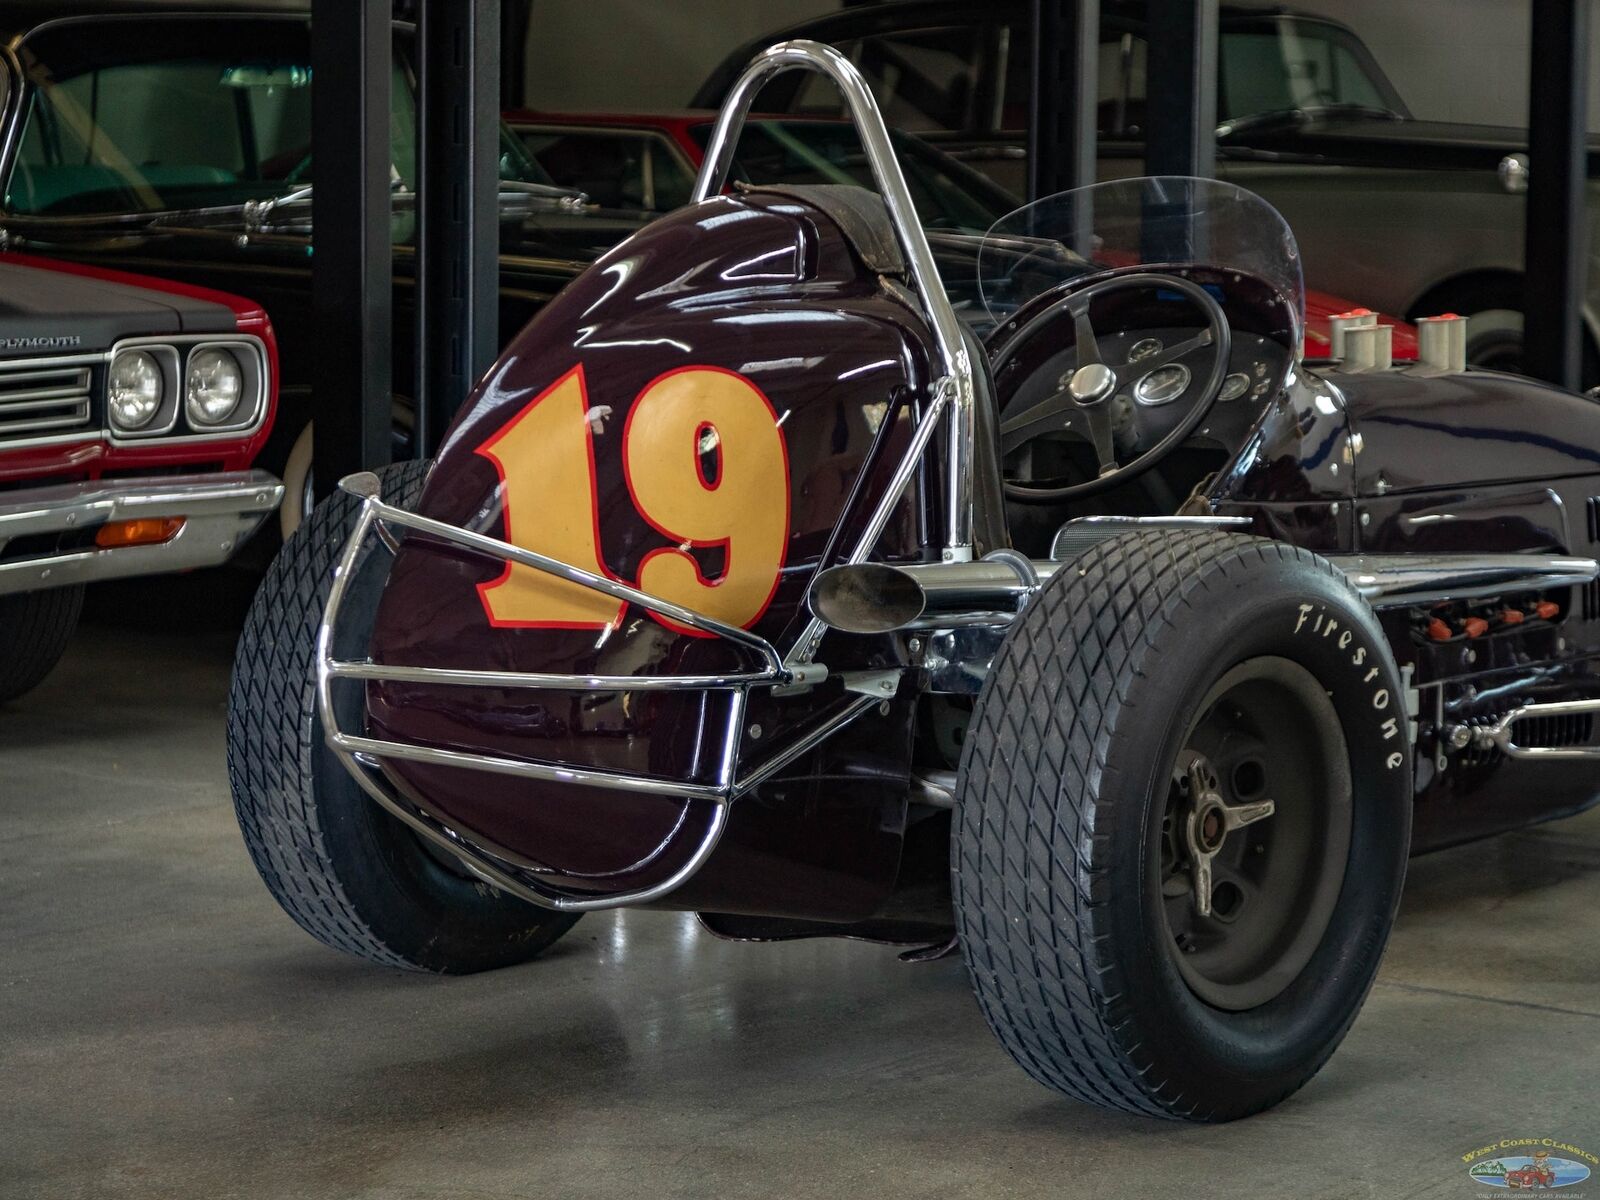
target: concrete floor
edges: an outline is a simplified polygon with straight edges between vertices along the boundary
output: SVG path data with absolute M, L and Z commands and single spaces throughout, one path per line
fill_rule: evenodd
M 1497 1194 L 1469 1182 L 1460 1156 L 1503 1138 L 1548 1136 L 1600 1153 L 1600 813 L 1416 862 L 1399 928 L 1375 992 L 1348 1041 L 1316 1081 L 1274 1113 L 1224 1128 L 1193 1128 L 1099 1113 L 1039 1089 L 1006 1059 L 983 1026 L 958 961 L 906 967 L 884 948 L 834 941 L 751 947 L 720 943 L 677 914 L 589 916 L 539 964 L 453 981 L 393 974 L 340 956 L 307 939 L 274 905 L 250 866 L 233 822 L 223 768 L 223 717 L 232 633 L 184 630 L 193 599 L 181 589 L 103 599 L 62 668 L 41 691 L 0 715 L 0 1197 L 717 1197 L 998 1197 L 1025 1196 L 1393 1198 Z M 148 618 L 171 611 L 167 632 L 148 632 Z

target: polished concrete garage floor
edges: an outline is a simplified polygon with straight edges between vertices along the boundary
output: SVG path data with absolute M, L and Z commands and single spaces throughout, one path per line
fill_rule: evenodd
M 1467 1179 L 1461 1156 L 1503 1138 L 1548 1137 L 1600 1152 L 1600 813 L 1416 862 L 1395 942 L 1367 1009 L 1340 1053 L 1311 1086 L 1270 1115 L 1222 1128 L 1194 1128 L 1098 1113 L 1032 1084 L 990 1041 L 956 960 L 908 967 L 883 948 L 835 941 L 752 947 L 718 942 L 678 914 L 588 916 L 543 962 L 483 977 L 445 980 L 390 973 L 334 954 L 299 933 L 260 886 L 235 830 L 222 763 L 230 631 L 150 630 L 116 614 L 192 604 L 192 593 L 170 588 L 102 598 L 64 666 L 41 692 L 0 712 L 0 1197 L 707 1197 L 1431 1197 L 1487 1195 Z

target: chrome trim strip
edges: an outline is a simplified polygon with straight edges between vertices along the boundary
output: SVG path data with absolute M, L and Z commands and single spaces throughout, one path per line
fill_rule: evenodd
M 966 561 L 972 557 L 974 516 L 970 465 L 976 450 L 974 368 L 876 100 L 855 66 L 838 49 L 813 41 L 793 40 L 773 45 L 755 58 L 733 86 L 718 116 L 691 199 L 695 204 L 720 194 L 727 183 L 740 133 L 758 93 L 771 78 L 795 68 L 813 71 L 831 79 L 845 99 L 901 247 L 914 285 L 930 322 L 945 377 L 954 383 L 949 429 L 947 475 L 947 540 L 943 561 Z
M 650 691 L 694 688 L 704 690 L 728 690 L 770 681 L 775 677 L 765 673 L 661 676 L 583 676 L 552 674 L 402 667 L 359 662 L 340 661 L 331 664 L 330 672 L 333 677 L 385 682 L 412 682 L 433 685 L 562 690 L 611 691 Z
M 726 803 L 726 791 L 718 785 L 693 783 L 611 771 L 565 766 L 558 763 L 449 750 L 421 745 L 369 738 L 345 733 L 324 721 L 330 748 L 356 756 L 389 758 L 470 769 L 580 787 L 612 789 L 638 794 Z
M 253 471 L 144 480 L 133 479 L 91 482 L 0 493 L 0 595 L 142 575 L 180 571 L 221 564 L 276 509 L 284 490 L 278 480 L 264 471 Z M 184 517 L 185 525 L 166 543 L 105 549 L 92 547 L 45 556 L 5 561 L 2 553 L 12 538 L 40 534 L 60 534 L 92 529 L 108 521 L 143 517 Z
M 1403 607 L 1436 601 L 1490 597 L 1509 592 L 1538 590 L 1586 584 L 1600 576 L 1600 565 L 1595 559 L 1543 554 L 1440 554 L 1432 555 L 1328 555 L 1329 560 L 1341 568 L 1362 596 L 1376 609 Z

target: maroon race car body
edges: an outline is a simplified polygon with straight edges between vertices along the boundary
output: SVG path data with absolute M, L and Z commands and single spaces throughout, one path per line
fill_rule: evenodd
M 609 251 L 538 314 L 484 379 L 433 461 L 354 477 L 284 549 L 241 641 L 229 725 L 234 796 L 256 864 L 284 908 L 322 941 L 394 966 L 466 972 L 531 958 L 587 911 L 628 905 L 694 910 L 713 932 L 736 937 L 853 936 L 963 950 L 983 1011 L 1005 1047 L 1039 1081 L 1082 1100 L 1144 1113 L 1214 1121 L 1263 1109 L 1306 1082 L 1352 1023 L 1376 972 L 1410 853 L 1577 811 L 1594 803 L 1600 645 L 1600 410 L 1589 399 L 1517 377 L 1465 369 L 1462 319 L 1423 321 L 1417 364 L 1391 367 L 1387 329 L 1350 325 L 1335 369 L 1305 365 L 1303 285 L 1291 231 L 1258 196 L 1210 180 L 1126 180 L 1038 202 L 979 238 L 941 237 L 938 268 L 870 94 L 848 62 L 824 47 L 794 42 L 761 55 L 723 112 L 692 202 Z M 764 79 L 796 65 L 832 76 L 855 112 L 883 199 L 857 187 L 742 187 L 723 194 L 740 120 Z

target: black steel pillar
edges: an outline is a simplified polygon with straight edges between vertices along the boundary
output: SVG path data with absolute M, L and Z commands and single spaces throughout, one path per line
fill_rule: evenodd
M 393 163 L 390 144 L 392 39 L 390 0 L 312 0 L 314 242 L 312 304 L 318 335 L 312 378 L 315 401 L 314 473 L 319 496 L 329 493 L 343 475 L 388 463 L 390 454 L 393 319 L 390 181 Z
M 1145 165 L 1147 174 L 1210 177 L 1215 174 L 1215 144 L 1218 42 L 1218 0 L 1148 0 L 1149 35 L 1146 118 Z
M 1585 208 L 1587 149 L 1587 79 L 1590 18 L 1589 0 L 1532 0 L 1529 123 L 1529 182 L 1526 205 L 1524 335 L 1525 367 L 1530 375 L 1567 387 L 1581 387 L 1583 334 L 1582 315 L 1586 281 L 1587 231 Z
M 1099 0 L 1033 0 L 1032 83 L 1031 118 L 1028 131 L 1028 199 L 1033 200 L 1095 182 L 1098 72 Z
M 498 169 L 499 149 L 501 0 L 421 0 L 420 51 L 420 171 L 417 318 L 419 392 L 417 445 L 419 455 L 431 455 L 448 424 L 478 379 L 495 360 L 498 349 Z

